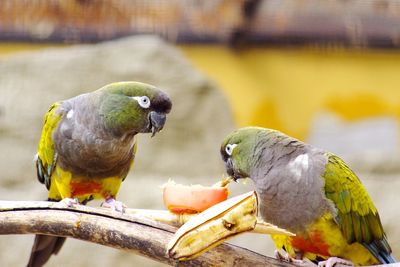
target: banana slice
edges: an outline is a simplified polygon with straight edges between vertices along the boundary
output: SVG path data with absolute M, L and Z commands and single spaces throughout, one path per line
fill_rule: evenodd
M 187 260 L 192 259 L 223 242 L 229 238 L 241 233 L 256 230 L 257 233 L 272 234 L 295 235 L 287 231 L 271 224 L 263 222 L 258 223 L 257 216 L 257 195 L 255 190 L 247 193 L 231 198 L 214 206 L 195 216 L 182 226 L 177 231 L 169 243 L 167 249 L 168 255 L 175 260 Z

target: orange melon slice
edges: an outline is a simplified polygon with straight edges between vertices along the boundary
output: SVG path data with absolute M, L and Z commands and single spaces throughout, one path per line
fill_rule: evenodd
M 227 186 L 227 185 L 231 180 L 231 178 L 226 178 L 228 179 L 223 180 L 212 186 L 192 185 L 189 186 L 178 184 L 172 181 L 170 181 L 163 186 L 163 202 L 167 209 L 174 213 L 199 213 L 220 202 L 225 201 L 228 197 L 229 192 Z

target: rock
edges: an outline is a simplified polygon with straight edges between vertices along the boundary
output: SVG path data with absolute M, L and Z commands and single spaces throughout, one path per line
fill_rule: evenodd
M 199 72 L 193 68 L 180 51 L 157 37 L 147 36 L 139 36 L 93 45 L 80 45 L 63 48 L 54 48 L 28 53 L 23 53 L 0 60 L 0 146 L 5 153 L 0 153 L 0 181 L 2 199 L 42 200 L 47 197 L 47 189 L 37 181 L 33 161 L 41 131 L 43 115 L 53 102 L 97 89 L 110 82 L 133 80 L 154 84 L 168 93 L 173 101 L 173 107 L 164 130 L 153 138 L 148 135 L 139 136 L 138 152 L 133 170 L 122 185 L 119 199 L 131 207 L 144 208 L 162 208 L 161 189 L 158 187 L 171 178 L 183 183 L 213 183 L 220 178 L 224 171 L 219 152 L 220 142 L 234 127 L 229 105 L 215 85 Z M 160 264 L 128 253 L 71 239 L 67 241 L 60 254 L 50 260 L 48 266 L 156 266 Z M 27 262 L 34 236 L 0 236 L 0 266 L 23 266 Z M 14 252 L 18 246 L 19 253 Z

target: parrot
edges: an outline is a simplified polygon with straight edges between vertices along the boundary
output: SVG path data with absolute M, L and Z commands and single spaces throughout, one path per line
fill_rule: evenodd
M 392 263 L 396 261 L 393 256 L 376 207 L 358 177 L 346 164 L 343 160 L 334 154 L 296 139 L 276 130 L 252 126 L 237 129 L 228 135 L 221 144 L 220 153 L 225 164 L 226 172 L 236 181 L 242 178 L 251 178 L 258 196 L 259 204 L 258 210 L 260 218 L 292 232 L 296 236 L 270 235 L 277 249 L 274 253 L 278 259 L 290 261 L 297 263 L 307 259 L 321 266 L 332 266 L 337 263 L 348 265 L 370 265 Z M 285 256 L 279 252 L 283 251 Z
M 76 204 L 84 204 L 93 199 L 104 199 L 103 205 L 123 213 L 125 207 L 122 202 L 116 201 L 116 196 L 121 185 L 133 164 L 137 146 L 136 135 L 140 133 L 149 133 L 153 136 L 163 128 L 166 121 L 166 115 L 170 112 L 172 105 L 170 98 L 166 93 L 151 85 L 138 82 L 129 81 L 112 83 L 92 92 L 79 95 L 70 99 L 54 103 L 45 114 L 42 131 L 38 147 L 38 152 L 35 157 L 38 180 L 48 188 L 48 201 L 64 201 L 69 206 Z M 53 254 L 57 254 L 65 241 L 65 237 L 42 235 L 36 235 L 27 267 L 36 267 L 43 266 Z

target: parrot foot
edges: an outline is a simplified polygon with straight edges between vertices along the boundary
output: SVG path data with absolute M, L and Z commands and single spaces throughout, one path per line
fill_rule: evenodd
M 336 257 L 331 257 L 327 259 L 329 260 L 318 262 L 318 267 L 333 267 L 337 264 L 348 266 L 354 266 L 354 263 L 350 261 L 346 260 Z
M 101 205 L 101 207 L 103 207 L 109 208 L 113 211 L 115 211 L 123 213 L 125 212 L 125 208 L 128 207 L 123 203 L 119 201 L 117 201 L 113 198 L 107 198 Z
M 280 261 L 292 263 L 299 266 L 306 266 L 307 264 L 304 260 L 291 257 L 288 253 L 285 252 L 283 253 L 278 250 L 275 250 L 274 254 L 276 259 Z
M 71 208 L 75 206 L 80 204 L 78 199 L 76 198 L 65 198 L 58 202 L 62 205 L 65 205 L 66 207 Z

